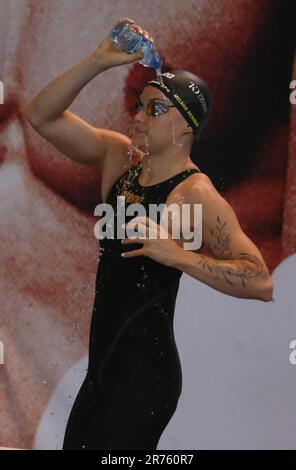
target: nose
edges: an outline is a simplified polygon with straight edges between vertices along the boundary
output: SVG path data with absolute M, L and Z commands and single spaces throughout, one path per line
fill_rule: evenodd
M 145 126 L 145 114 L 143 110 L 139 110 L 141 111 L 138 111 L 134 118 L 134 122 L 135 126 L 141 127 L 140 128 Z
M 147 131 L 147 126 L 145 122 L 137 117 L 134 121 L 134 129 L 140 131 L 144 132 L 145 134 Z

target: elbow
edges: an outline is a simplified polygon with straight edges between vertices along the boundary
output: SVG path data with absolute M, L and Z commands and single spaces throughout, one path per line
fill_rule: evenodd
M 28 105 L 23 108 L 23 114 L 27 121 L 35 128 L 36 120 L 33 115 L 32 109 L 31 109 L 30 105 Z
M 266 282 L 264 285 L 264 287 L 261 291 L 260 296 L 260 300 L 264 301 L 265 302 L 274 301 L 273 296 L 273 282 L 271 276 Z
M 23 114 L 26 119 L 33 128 L 37 129 L 41 124 L 40 119 L 37 118 L 36 114 L 34 114 L 31 104 L 27 105 L 23 108 Z

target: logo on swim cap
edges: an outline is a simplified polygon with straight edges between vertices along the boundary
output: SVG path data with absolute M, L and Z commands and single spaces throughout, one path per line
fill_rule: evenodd
M 161 75 L 166 77 L 170 79 L 175 77 L 175 74 L 174 74 L 170 72 L 166 72 L 162 74 Z
M 202 106 L 202 108 L 205 114 L 208 110 L 208 107 L 204 97 L 201 90 L 199 86 L 191 80 L 189 84 L 188 83 L 188 88 L 191 90 L 197 95 L 200 102 Z M 168 79 L 172 79 L 176 77 L 177 76 L 173 73 L 169 72 L 164 72 L 166 73 L 161 74 L 161 76 L 164 76 L 168 78 Z
M 201 104 L 203 112 L 206 114 L 208 110 L 208 107 L 204 97 L 201 90 L 200 90 L 199 86 L 192 82 L 191 83 L 189 86 L 190 90 L 191 88 L 194 94 L 195 93 L 197 96 Z
M 175 105 L 189 124 L 194 130 L 202 128 L 205 124 L 207 120 L 211 103 L 211 98 L 209 90 L 206 83 L 200 78 L 190 72 L 179 70 L 161 73 L 162 82 L 155 80 L 150 80 L 147 84 L 158 88 L 164 92 Z
M 171 94 L 171 91 L 166 85 L 159 82 L 155 80 L 150 80 L 152 81 L 149 81 L 147 85 L 154 85 L 158 87 L 162 87 L 160 88 L 165 89 L 168 94 Z

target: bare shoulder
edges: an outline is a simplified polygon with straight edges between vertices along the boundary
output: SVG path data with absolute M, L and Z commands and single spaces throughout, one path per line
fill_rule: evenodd
M 200 202 L 211 196 L 212 194 L 217 193 L 216 189 L 210 178 L 204 173 L 200 172 L 193 174 L 189 176 L 179 184 L 173 189 L 169 196 L 169 201 L 172 202 L 181 198 L 183 202 L 189 204 L 193 203 Z
M 115 182 L 132 166 L 141 161 L 143 154 L 132 144 L 131 140 L 128 136 L 121 134 L 118 139 L 115 140 L 113 144 L 109 146 L 101 172 L 101 197 L 103 202 L 106 202 L 107 195 Z
M 215 195 L 220 194 L 215 187 L 212 181 L 209 176 L 201 172 L 191 175 L 185 180 L 183 189 L 184 195 L 188 199 L 192 198 L 194 199 L 197 197 L 202 198 L 206 198 L 210 197 L 215 194 Z
M 182 204 L 190 205 L 191 211 L 193 211 L 196 204 L 200 204 L 202 207 L 202 217 L 204 232 L 207 228 L 210 231 L 216 223 L 223 219 L 228 220 L 228 225 L 234 226 L 238 227 L 239 223 L 236 215 L 230 204 L 228 202 L 220 193 L 216 188 L 209 176 L 201 172 L 188 176 L 182 183 L 182 184 L 175 187 L 169 197 L 167 204 L 178 203 L 182 200 Z
M 191 184 L 188 184 L 186 188 L 184 188 L 184 202 L 191 204 L 198 203 L 202 204 L 203 210 L 203 219 L 204 223 L 214 223 L 214 219 L 220 214 L 220 217 L 226 216 L 238 224 L 238 219 L 233 209 L 227 200 L 217 189 L 209 177 L 206 174 L 200 173 L 199 174 L 193 175 L 191 179 Z

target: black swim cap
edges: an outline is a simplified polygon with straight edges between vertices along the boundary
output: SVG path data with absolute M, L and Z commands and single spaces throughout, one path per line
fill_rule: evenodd
M 153 86 L 158 88 L 174 103 L 188 123 L 193 129 L 195 135 L 204 126 L 208 118 L 211 105 L 211 96 L 207 85 L 202 79 L 190 72 L 179 70 L 174 70 L 160 74 L 165 85 L 163 85 L 156 80 L 149 81 L 145 86 Z

